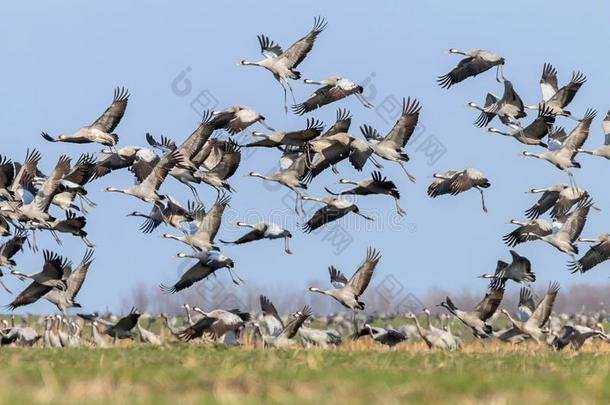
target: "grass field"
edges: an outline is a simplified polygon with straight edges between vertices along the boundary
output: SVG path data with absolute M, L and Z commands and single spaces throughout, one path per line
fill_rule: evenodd
M 292 351 L 250 350 L 220 346 L 210 347 L 191 345 L 157 348 L 137 346 L 103 350 L 87 349 L 71 349 L 3 348 L 0 352 L 0 399 L 2 403 L 40 402 L 45 403 L 134 403 L 314 403 L 415 403 L 450 400 L 454 403 L 472 403 L 482 401 L 489 403 L 542 403 L 559 402 L 582 403 L 608 403 L 610 399 L 610 352 L 554 352 L 544 349 L 532 350 L 526 347 L 514 350 L 490 346 L 466 353 L 428 352 L 416 344 L 397 351 L 390 351 L 367 345 L 357 344 L 333 351 L 301 350 Z

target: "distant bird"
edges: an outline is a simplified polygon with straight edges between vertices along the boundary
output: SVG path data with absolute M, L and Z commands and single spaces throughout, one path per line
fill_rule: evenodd
M 242 146 L 246 147 L 256 147 L 271 148 L 285 146 L 303 147 L 308 142 L 318 137 L 324 129 L 324 125 L 319 121 L 312 119 L 308 119 L 306 128 L 302 130 L 285 132 L 277 132 L 272 135 L 266 135 L 257 131 L 252 132 L 252 135 L 263 139 L 259 141 L 249 142 L 251 143 Z
M 520 289 L 518 306 L 518 310 L 520 314 L 520 318 L 523 320 L 527 320 L 534 312 L 536 308 L 537 304 L 534 299 L 533 294 L 533 290 L 529 287 L 523 287 Z
M 482 301 L 477 305 L 473 311 L 468 312 L 458 309 L 448 296 L 440 305 L 446 309 L 457 318 L 472 331 L 473 335 L 479 338 L 486 338 L 490 336 L 492 332 L 492 328 L 488 321 L 495 313 L 504 296 L 505 285 L 505 281 L 501 279 L 493 279 L 489 286 L 488 291 Z
M 252 230 L 235 241 L 227 241 L 219 240 L 223 243 L 228 244 L 234 244 L 238 245 L 247 243 L 258 240 L 265 239 L 273 240 L 276 239 L 284 239 L 284 249 L 287 254 L 292 254 L 292 253 L 289 247 L 289 239 L 292 238 L 292 234 L 287 230 L 274 223 L 264 222 L 259 222 L 255 224 L 250 224 L 241 222 L 237 222 L 236 225 L 240 227 L 250 228 Z
M 44 262 L 42 271 L 28 275 L 13 270 L 11 273 L 18 276 L 32 279 L 32 281 L 6 308 L 13 310 L 18 307 L 31 304 L 37 301 L 54 288 L 66 290 L 67 286 L 63 279 L 65 271 L 68 266 L 68 260 L 54 253 L 45 250 L 43 253 Z
M 347 133 L 351 125 L 351 120 L 352 118 L 350 110 L 338 108 L 337 110 L 335 123 L 325 132 L 320 137 L 326 137 L 334 135 L 340 133 Z
M 323 86 L 318 89 L 303 102 L 299 104 L 293 105 L 292 110 L 295 114 L 301 115 L 337 101 L 349 96 L 353 95 L 367 108 L 375 107 L 370 102 L 366 100 L 362 94 L 364 90 L 362 86 L 355 83 L 350 79 L 339 76 L 331 76 L 322 80 L 315 80 L 305 79 L 303 83 Z
M 568 174 L 571 184 L 576 187 L 573 175 L 569 170 L 571 168 L 581 168 L 580 163 L 574 160 L 578 152 L 582 147 L 588 137 L 591 124 L 597 113 L 596 110 L 588 109 L 583 118 L 561 145 L 559 149 L 553 150 L 538 154 L 525 151 L 521 155 L 526 156 L 533 157 L 547 161 Z
M 446 319 L 447 323 L 447 328 L 438 328 L 433 325 L 431 317 L 431 313 L 428 308 L 424 308 L 423 311 L 426 315 L 428 327 L 430 334 L 438 335 L 447 345 L 447 349 L 452 350 L 459 350 L 461 344 L 459 340 L 452 334 L 449 327 L 450 323 L 447 315 Z
M 409 156 L 401 151 L 406 145 L 413 134 L 419 120 L 419 115 L 421 108 L 418 100 L 404 99 L 403 97 L 402 104 L 401 115 L 392 129 L 385 137 L 381 137 L 376 130 L 369 126 L 362 126 L 361 131 L 367 140 L 375 140 L 375 142 L 370 142 L 369 145 L 374 154 L 385 160 L 392 161 L 398 163 L 411 181 L 415 183 L 415 177 L 408 173 L 403 162 L 409 161 Z
M 166 234 L 161 235 L 163 238 L 176 240 L 190 246 L 195 250 L 199 251 L 218 250 L 214 240 L 219 230 L 224 212 L 229 205 L 231 197 L 225 194 L 219 194 L 215 203 L 207 213 L 203 210 L 196 211 L 191 225 L 190 231 L 181 236 Z
M 252 136 L 264 138 L 241 146 L 245 147 L 269 147 L 292 146 L 298 147 L 303 146 L 309 141 L 313 140 L 321 134 L 324 128 L 323 122 L 313 119 L 307 119 L 306 128 L 301 130 L 282 132 L 276 132 L 275 134 L 268 136 L 257 131 L 252 132 Z
M 428 188 L 427 192 L 430 197 L 434 198 L 440 195 L 448 194 L 455 195 L 467 191 L 472 188 L 476 189 L 480 192 L 483 212 L 487 212 L 484 199 L 483 189 L 489 188 L 491 184 L 487 178 L 479 170 L 472 168 L 467 168 L 460 171 L 451 170 L 441 174 L 437 173 L 433 174 L 434 180 Z
M 536 308 L 536 303 L 533 298 L 533 294 L 531 288 L 525 287 L 521 287 L 519 294 L 519 298 L 518 307 L 520 320 L 525 321 L 533 314 Z M 511 324 L 510 326 L 504 329 L 492 332 L 494 337 L 502 341 L 513 344 L 519 344 L 529 339 L 530 337 Z
M 44 224 L 54 219 L 48 211 L 53 199 L 60 189 L 60 181 L 63 176 L 70 168 L 70 160 L 66 155 L 61 155 L 52 173 L 44 181 L 30 202 L 22 206 L 16 211 L 19 221 L 24 222 L 35 220 Z
M 7 177 L 3 194 L 5 199 L 10 200 L 14 198 L 21 201 L 26 205 L 31 199 L 29 195 L 35 195 L 36 191 L 31 189 L 31 180 L 39 174 L 38 165 L 42 157 L 39 151 L 35 149 L 30 150 L 28 149 L 26 153 L 26 157 L 22 164 L 14 161 L 12 175 L 10 171 L 6 171 L 7 165 L 2 166 L 6 169 L 2 171 Z M 12 179 L 12 183 L 8 181 Z
M 602 126 L 604 134 L 604 145 L 592 150 L 583 149 L 579 149 L 578 152 L 579 152 L 595 156 L 599 156 L 606 159 L 610 159 L 610 110 L 602 122 Z
M 527 116 L 524 110 L 524 106 L 520 97 L 515 91 L 511 82 L 505 79 L 504 84 L 504 92 L 502 98 L 499 99 L 491 93 L 487 94 L 485 106 L 481 107 L 471 101 L 467 105 L 472 108 L 479 110 L 481 112 L 474 124 L 479 127 L 485 127 L 491 122 L 493 118 L 497 116 L 503 124 L 512 124 L 520 126 L 519 119 Z
M 447 89 L 469 77 L 474 77 L 490 69 L 497 65 L 496 80 L 499 81 L 499 74 L 505 62 L 505 59 L 493 52 L 479 49 L 475 49 L 467 51 L 460 51 L 451 47 L 448 52 L 452 54 L 459 54 L 465 56 L 452 71 L 445 75 L 438 77 L 438 85 Z
M 46 229 L 55 232 L 70 234 L 80 238 L 88 248 L 94 248 L 95 246 L 88 238 L 88 234 L 84 229 L 87 223 L 87 220 L 85 216 L 78 216 L 72 211 L 66 211 L 65 215 L 65 219 L 61 219 L 57 218 L 52 221 L 44 223 L 40 223 L 36 221 L 31 221 L 30 225 L 38 227 L 40 229 Z M 60 241 L 57 236 L 56 240 Z
M 394 329 L 390 328 L 386 329 L 378 327 L 373 327 L 369 324 L 365 324 L 363 328 L 358 332 L 357 337 L 367 336 L 371 336 L 372 339 L 380 344 L 388 346 L 392 348 L 404 341 L 408 338 L 402 333 Z
M 299 328 L 298 333 L 302 345 L 307 348 L 312 346 L 319 347 L 322 349 L 327 349 L 340 346 L 343 340 L 341 335 L 337 330 L 331 329 L 317 329 L 306 326 L 311 320 L 311 317 L 305 321 L 304 325 Z
M 296 343 L 294 339 L 300 329 L 304 323 L 312 314 L 310 306 L 306 306 L 301 310 L 292 315 L 289 319 L 288 323 L 284 324 L 277 310 L 271 301 L 266 296 L 262 295 L 259 297 L 264 320 L 270 335 L 262 334 L 264 343 L 266 347 L 271 347 L 280 349 L 290 347 Z
M 92 344 L 96 347 L 104 348 L 108 347 L 107 343 L 99 329 L 99 324 L 97 321 L 93 321 L 92 324 Z
M 98 143 L 106 146 L 113 147 L 117 144 L 119 139 L 118 135 L 113 132 L 120 122 L 125 112 L 128 103 L 129 93 L 127 89 L 117 87 L 114 92 L 113 102 L 106 110 L 92 125 L 83 127 L 73 134 L 63 134 L 54 138 L 42 131 L 42 137 L 46 140 L 52 142 L 85 143 Z
M 183 158 L 178 151 L 173 151 L 165 156 L 153 167 L 145 173 L 140 173 L 139 177 L 143 179 L 142 182 L 125 189 L 120 189 L 108 187 L 104 190 L 107 192 L 116 192 L 130 195 L 148 203 L 157 203 L 165 198 L 158 193 L 160 187 L 173 167 L 181 163 Z
M 588 198 L 590 194 L 585 190 L 561 183 L 546 188 L 536 189 L 532 189 L 528 192 L 533 194 L 542 193 L 540 199 L 530 208 L 525 212 L 527 217 L 531 219 L 535 219 L 546 212 L 551 209 L 551 218 L 559 218 L 563 216 L 577 203 Z
M 560 336 L 556 336 L 552 345 L 557 350 L 561 350 L 570 343 L 574 351 L 580 350 L 587 340 L 595 337 L 599 337 L 605 340 L 609 339 L 602 330 L 595 329 L 580 325 L 564 325 L 562 330 L 563 334 Z
M 416 315 L 411 313 L 406 316 L 414 321 L 417 331 L 421 339 L 422 339 L 429 349 L 453 350 L 449 342 L 439 333 L 437 331 L 427 330 L 421 326 L 418 319 Z
M 336 120 L 334 124 L 319 137 L 323 138 L 332 136 L 341 133 L 346 133 L 350 130 L 352 116 L 350 111 L 346 109 L 338 108 L 336 115 Z M 333 173 L 337 174 L 339 173 L 334 163 L 331 167 Z
M 572 273 L 581 272 L 579 273 L 584 273 L 590 270 L 594 267 L 610 259 L 610 234 L 606 233 L 601 235 L 594 239 L 579 238 L 578 241 L 582 242 L 593 243 L 595 244 L 588 250 L 586 254 L 579 259 L 571 262 L 568 267 Z
M 248 173 L 248 176 L 261 178 L 261 179 L 278 183 L 292 190 L 295 194 L 295 212 L 298 212 L 299 204 L 301 201 L 301 209 L 303 212 L 302 204 L 303 194 L 298 190 L 307 189 L 307 182 L 310 177 L 310 170 L 308 166 L 309 158 L 307 153 L 303 152 L 299 157 L 295 159 L 291 165 L 287 168 L 275 173 L 266 175 L 256 172 L 252 172 Z
M 555 282 L 549 284 L 548 290 L 545 296 L 537 306 L 532 315 L 525 321 L 515 320 L 505 308 L 501 310 L 516 328 L 523 333 L 529 336 L 538 343 L 544 340 L 546 332 L 542 329 L 547 322 L 551 314 L 556 297 L 559 291 L 559 284 Z
M 521 143 L 528 145 L 533 145 L 547 148 L 548 146 L 543 140 L 549 133 L 555 120 L 555 116 L 543 109 L 538 112 L 538 117 L 523 129 L 516 124 L 508 123 L 508 126 L 511 128 L 509 132 L 503 131 L 492 127 L 488 128 L 488 132 L 495 133 L 506 136 L 512 137 Z
M 347 200 L 339 198 L 334 196 L 330 196 L 319 198 L 308 196 L 301 196 L 302 200 L 311 201 L 316 201 L 325 205 L 316 211 L 313 215 L 302 227 L 305 233 L 310 233 L 323 226 L 339 219 L 351 212 L 373 222 L 374 219 L 361 213 L 357 205 Z
M 354 188 L 335 193 L 326 188 L 324 189 L 329 193 L 336 196 L 345 195 L 388 195 L 394 198 L 397 213 L 402 216 L 407 213 L 399 206 L 400 193 L 395 183 L 389 180 L 378 171 L 373 171 L 370 178 L 358 181 L 353 181 L 345 179 L 341 179 L 337 182 L 340 184 L 351 184 L 356 186 Z
M 27 239 L 27 232 L 24 230 L 20 230 L 11 238 L 3 243 L 0 247 L 0 269 L 4 267 L 8 267 L 13 270 L 15 269 L 16 263 L 13 258 L 18 252 L 23 250 L 23 245 Z M 10 294 L 12 293 L 5 285 L 0 278 L 0 285 Z M 4 275 L 2 271 L 0 270 L 0 277 Z
M 176 199 L 169 195 L 166 195 L 167 198 L 158 204 L 153 205 L 149 213 L 145 214 L 138 211 L 134 211 L 126 216 L 146 218 L 139 229 L 144 233 L 151 233 L 162 223 L 169 225 L 179 230 L 183 230 L 183 223 L 193 221 L 195 217 L 205 211 L 203 205 L 193 203 L 190 201 L 187 202 L 187 208 L 183 207 Z
M 87 250 L 81 262 L 74 271 L 69 268 L 64 268 L 64 274 L 62 278 L 67 287 L 63 290 L 53 289 L 45 294 L 43 298 L 52 303 L 65 315 L 67 309 L 72 308 L 81 308 L 80 304 L 76 302 L 76 297 L 80 290 L 87 276 L 90 266 L 93 261 L 94 250 Z
M 157 149 L 160 149 L 164 154 L 177 153 L 183 158 L 180 164 L 172 167 L 168 174 L 189 188 L 197 202 L 201 202 L 197 189 L 192 183 L 198 184 L 202 181 L 202 177 L 196 175 L 203 161 L 200 156 L 200 153 L 204 148 L 214 131 L 218 129 L 227 123 L 222 114 L 214 117 L 214 113 L 206 110 L 202 113 L 202 118 L 197 127 L 182 143 L 177 146 L 174 141 L 162 136 L 160 143 L 149 133 L 146 134 L 147 143 Z M 212 182 L 209 177 L 225 177 L 219 180 L 224 180 L 232 175 L 239 164 L 240 160 L 239 152 L 238 148 L 226 152 L 236 153 L 232 162 L 234 165 L 234 169 L 227 169 L 228 174 L 224 175 L 217 173 L 213 176 L 211 174 L 206 177 L 208 183 L 215 187 L 223 186 L 227 189 L 227 185 L 221 181 Z M 134 163 L 131 170 L 135 173 L 137 178 L 141 179 L 139 164 Z M 149 165 L 143 164 L 143 167 L 149 170 L 154 166 L 154 162 Z M 236 146 L 231 141 L 225 147 Z M 229 163 L 228 160 L 225 165 Z
M 329 167 L 333 167 L 344 159 L 348 159 L 352 165 L 357 171 L 361 171 L 368 160 L 371 159 L 377 168 L 382 168 L 382 166 L 375 162 L 372 156 L 373 150 L 368 143 L 347 133 L 341 132 L 335 134 L 317 138 L 309 142 L 306 148 L 306 154 L 314 153 L 315 156 L 309 166 L 309 170 L 312 178 L 317 176 Z
M 161 291 L 167 294 L 173 294 L 190 287 L 197 282 L 202 280 L 213 274 L 218 270 L 226 267 L 231 276 L 232 280 L 235 284 L 239 284 L 234 277 L 233 273 L 233 269 L 235 265 L 232 259 L 215 251 L 204 252 L 186 253 L 181 253 L 176 256 L 179 258 L 196 259 L 199 261 L 187 270 L 173 286 L 167 286 L 161 283 L 160 287 Z
M 219 193 L 224 189 L 230 192 L 236 191 L 234 189 L 226 180 L 233 176 L 237 170 L 241 162 L 241 156 L 240 147 L 231 139 L 222 145 L 220 161 L 207 171 L 199 170 L 193 173 L 195 178 L 211 186 Z
M 509 247 L 513 247 L 521 243 L 537 239 L 538 238 L 529 234 L 534 234 L 540 237 L 544 236 L 551 235 L 553 228 L 551 223 L 543 219 L 537 218 L 539 219 L 533 219 L 526 222 L 522 222 L 515 220 L 511 220 L 510 223 L 518 226 L 515 230 L 508 234 L 503 236 L 503 240 Z
M 512 262 L 509 264 L 501 260 L 498 260 L 496 270 L 494 274 L 484 274 L 479 277 L 483 278 L 502 280 L 511 280 L 520 283 L 532 283 L 536 281 L 536 277 L 531 268 L 531 262 L 525 257 L 520 255 L 513 250 L 509 250 L 512 257 Z
M 138 322 L 136 323 L 136 327 L 138 331 L 139 336 L 142 343 L 149 344 L 155 346 L 161 346 L 163 343 L 163 339 L 158 335 L 142 327 L 138 318 Z
M 229 134 L 234 135 L 242 131 L 257 122 L 264 126 L 267 130 L 275 132 L 275 129 L 266 124 L 265 117 L 248 106 L 234 105 L 224 110 L 212 112 L 215 117 L 216 128 L 224 128 Z
M 586 81 L 585 75 L 580 72 L 574 72 L 569 83 L 560 89 L 558 88 L 557 73 L 556 69 L 549 63 L 544 63 L 540 84 L 543 101 L 534 105 L 525 106 L 525 108 L 540 110 L 541 109 L 549 109 L 552 114 L 556 115 L 560 115 L 576 119 L 571 113 L 565 109 L 571 102 L 580 88 Z
M 554 234 L 550 234 L 542 236 L 533 232 L 528 234 L 527 236 L 544 241 L 562 252 L 573 256 L 578 253 L 578 248 L 575 244 L 579 237 L 584 227 L 590 209 L 592 205 L 592 201 L 588 199 L 585 201 L 581 201 L 576 208 L 565 218 L 564 222 L 562 222 L 558 232 Z
M 242 312 L 236 309 L 228 311 L 218 309 L 207 313 L 202 311 L 203 317 L 193 325 L 188 327 L 181 332 L 178 337 L 182 340 L 187 342 L 203 336 L 206 334 L 210 335 L 214 340 L 219 340 L 229 333 L 235 333 L 241 329 L 250 319 L 250 314 Z M 193 308 L 196 310 L 199 308 Z
M 136 154 L 145 148 L 137 146 L 125 146 L 115 151 L 108 149 L 104 149 L 98 152 L 106 156 L 101 160 L 97 161 L 95 167 L 95 171 L 93 179 L 98 179 L 105 176 L 113 171 L 131 167 L 136 158 Z M 151 155 L 152 151 L 148 150 Z
M 59 185 L 57 193 L 53 196 L 52 204 L 57 206 L 66 211 L 70 209 L 81 210 L 85 215 L 87 211 L 85 208 L 83 202 L 87 203 L 91 208 L 97 205 L 87 198 L 87 191 L 84 186 L 92 179 L 95 173 L 95 158 L 89 154 L 82 154 L 75 165 L 68 170 L 59 181 Z M 32 182 L 37 185 L 43 184 L 46 179 L 45 177 L 35 177 Z M 80 207 L 74 204 L 74 199 L 78 196 L 81 202 Z
M 311 31 L 305 36 L 296 42 L 285 51 L 277 44 L 264 35 L 257 36 L 261 48 L 261 52 L 266 59 L 256 62 L 252 62 L 243 60 L 239 63 L 244 66 L 258 66 L 263 67 L 271 72 L 276 80 L 281 84 L 284 92 L 284 103 L 285 111 L 288 112 L 287 101 L 287 88 L 289 89 L 294 101 L 294 94 L 288 79 L 299 80 L 302 74 L 294 69 L 307 57 L 313 47 L 318 35 L 325 29 L 327 23 L 323 18 L 317 17 L 314 21 L 314 25 Z
M 110 326 L 106 329 L 104 333 L 114 339 L 115 342 L 118 339 L 133 339 L 134 336 L 132 331 L 136 326 L 141 315 L 141 314 L 137 308 L 133 307 L 128 315 L 122 318 L 115 324 Z
M 381 257 L 380 253 L 372 248 L 368 248 L 366 257 L 364 262 L 349 280 L 338 270 L 332 266 L 329 267 L 329 271 L 331 284 L 337 286 L 333 289 L 329 290 L 323 290 L 315 287 L 311 287 L 307 290 L 329 296 L 345 307 L 353 311 L 355 321 L 355 311 L 359 310 L 362 311 L 365 307 L 365 303 L 360 300 L 362 295 L 368 286 L 379 261 Z

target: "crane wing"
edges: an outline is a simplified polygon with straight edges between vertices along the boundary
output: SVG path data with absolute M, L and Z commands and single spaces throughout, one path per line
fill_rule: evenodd
M 113 102 L 95 122 L 90 126 L 94 128 L 109 134 L 115 129 L 121 120 L 125 112 L 130 94 L 127 89 L 117 87 L 114 92 Z

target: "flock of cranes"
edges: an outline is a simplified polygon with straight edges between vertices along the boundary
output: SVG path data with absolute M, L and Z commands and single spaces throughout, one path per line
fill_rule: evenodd
M 252 171 L 246 175 L 278 183 L 295 193 L 295 214 L 306 215 L 303 206 L 308 200 L 322 205 L 301 227 L 307 234 L 351 213 L 373 222 L 345 195 L 384 195 L 393 198 L 397 214 L 405 215 L 397 185 L 383 174 L 381 161 L 396 162 L 411 182 L 417 181 L 404 165 L 410 158 L 404 150 L 417 125 L 422 106 L 416 98 L 404 98 L 399 118 L 385 136 L 368 124 L 360 125 L 361 138 L 349 132 L 353 114 L 340 107 L 335 122 L 328 130 L 322 122 L 310 116 L 303 127 L 279 132 L 268 124 L 264 116 L 247 106 L 235 105 L 220 111 L 206 111 L 196 129 L 182 142 L 146 134 L 147 146 L 121 146 L 116 131 L 126 111 L 131 94 L 125 88 L 116 88 L 111 105 L 92 123 L 71 134 L 50 135 L 42 131 L 44 141 L 104 145 L 102 160 L 84 152 L 73 165 L 70 157 L 62 154 L 48 176 L 38 168 L 43 156 L 36 149 L 28 150 L 22 162 L 0 157 L 0 232 L 7 238 L 0 248 L 0 266 L 19 279 L 31 281 L 6 307 L 12 310 L 44 299 L 55 305 L 61 314 L 45 317 L 41 335 L 28 326 L 7 325 L 0 332 L 4 343 L 32 343 L 39 339 L 48 347 L 80 346 L 83 321 L 91 322 L 91 344 L 107 346 L 106 335 L 114 341 L 139 336 L 144 343 L 162 344 L 163 338 L 140 325 L 140 313 L 136 307 L 125 317 L 110 322 L 97 314 L 80 314 L 78 321 L 67 316 L 67 309 L 82 307 L 76 299 L 93 261 L 95 247 L 85 230 L 88 210 L 97 206 L 87 195 L 87 186 L 119 170 L 127 169 L 135 176 L 135 184 L 123 188 L 107 187 L 103 190 L 136 198 L 151 206 L 148 213 L 133 211 L 128 215 L 145 219 L 139 230 L 150 234 L 162 226 L 174 228 L 174 233 L 162 233 L 163 238 L 183 243 L 189 250 L 176 257 L 195 262 L 176 282 L 159 286 L 164 293 L 175 294 L 226 268 L 235 285 L 243 281 L 235 272 L 235 262 L 221 251 L 222 245 L 241 245 L 265 239 L 283 239 L 285 254 L 290 254 L 291 231 L 271 222 L 236 223 L 249 231 L 235 241 L 216 239 L 234 191 L 229 179 L 241 168 L 241 148 L 271 148 L 279 150 L 279 171 L 269 175 Z M 505 86 L 502 98 L 488 92 L 484 106 L 467 103 L 481 113 L 474 124 L 487 127 L 496 116 L 508 129 L 489 128 L 489 132 L 513 138 L 527 146 L 543 147 L 544 153 L 522 152 L 526 156 L 548 161 L 567 174 L 570 182 L 530 191 L 543 196 L 526 212 L 527 220 L 511 220 L 518 228 L 503 238 L 508 247 L 539 239 L 572 257 L 569 268 L 584 273 L 610 257 L 610 233 L 591 240 L 580 237 L 593 202 L 588 192 L 577 187 L 571 169 L 581 167 L 575 159 L 579 152 L 610 158 L 610 113 L 603 122 L 606 145 L 593 150 L 582 149 L 597 113 L 590 108 L 580 119 L 566 109 L 586 80 L 582 73 L 576 72 L 569 83 L 559 89 L 556 69 L 545 63 L 541 80 L 542 102 L 526 106 L 504 74 L 505 58 L 484 50 L 459 51 L 451 48 L 448 52 L 465 56 L 456 67 L 437 81 L 445 89 L 497 66 L 496 80 Z M 514 343 L 529 340 L 562 348 L 571 342 L 578 349 L 589 336 L 609 340 L 602 330 L 571 324 L 558 331 L 547 326 L 560 285 L 551 283 L 545 296 L 537 303 L 530 287 L 537 280 L 529 260 L 511 249 L 512 262 L 498 261 L 496 272 L 480 276 L 491 280 L 483 300 L 471 311 L 459 309 L 449 296 L 439 305 L 480 339 L 497 339 Z M 216 309 L 208 311 L 185 305 L 188 321 L 179 329 L 164 318 L 171 335 L 182 341 L 218 341 L 239 345 L 247 332 L 267 347 L 284 348 L 298 344 L 333 347 L 342 343 L 343 335 L 336 330 L 311 328 L 312 307 L 306 306 L 283 319 L 270 299 L 260 296 L 261 319 L 241 309 Z M 323 80 L 304 79 L 304 83 L 322 86 L 303 102 L 297 104 L 290 81 L 302 78 L 296 69 L 313 50 L 316 41 L 326 27 L 326 20 L 317 17 L 310 32 L 285 50 L 265 35 L 258 35 L 262 61 L 240 61 L 242 66 L 258 66 L 270 71 L 283 88 L 285 110 L 288 114 L 287 93 L 291 93 L 294 114 L 304 115 L 353 95 L 368 109 L 373 105 L 364 98 L 362 86 L 335 74 Z M 351 334 L 357 338 L 370 336 L 373 340 L 392 347 L 414 336 L 409 331 L 358 324 L 358 314 L 367 308 L 363 296 L 381 260 L 381 252 L 371 246 L 362 263 L 349 279 L 333 265 L 328 268 L 331 288 L 310 287 L 308 292 L 325 295 L 352 312 Z M 47 248 L 42 254 L 42 271 L 32 274 L 19 273 L 16 260 L 26 244 L 37 253 L 36 232 L 47 232 L 61 245 L 60 233 L 80 237 L 87 249 L 80 263 L 74 269 L 71 260 Z M 483 211 L 487 212 L 483 193 L 492 183 L 475 167 L 434 174 L 428 196 L 455 195 L 474 189 L 480 192 Z M 337 183 L 354 187 L 339 192 L 324 187 L 328 194 L 320 197 L 307 195 L 308 186 L 326 169 L 338 173 L 338 165 L 346 158 L 358 173 L 373 165 L 371 176 L 358 180 L 340 179 Z M 427 329 L 421 326 L 416 314 L 408 314 L 415 332 L 431 349 L 460 350 L 461 341 L 445 318 L 441 327 L 435 327 L 426 308 Z M 520 310 L 525 315 L 517 319 L 500 306 L 508 283 L 522 283 Z M 184 204 L 161 189 L 170 176 L 189 189 L 194 199 Z M 233 136 L 259 123 L 268 133 L 251 131 L 252 141 L 240 145 Z M 207 208 L 199 194 L 201 182 L 217 191 L 214 203 Z M 505 314 L 512 327 L 502 331 L 494 330 L 490 321 L 499 313 Z M 570 133 L 554 124 L 558 117 L 570 118 L 577 123 Z M 595 243 L 580 259 L 577 242 Z M 537 116 L 529 125 L 522 122 L 527 116 L 526 109 L 537 110 Z M 540 217 L 550 211 L 552 223 Z M 191 310 L 199 315 L 196 321 L 191 315 Z

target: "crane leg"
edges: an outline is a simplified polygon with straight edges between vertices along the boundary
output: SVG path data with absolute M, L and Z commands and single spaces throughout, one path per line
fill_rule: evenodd
M 398 162 L 399 164 L 405 173 L 408 177 L 411 182 L 416 183 L 416 178 L 408 172 L 404 166 L 403 162 L 399 161 Z
M 96 245 L 89 241 L 88 238 L 83 236 L 82 238 L 81 236 L 82 241 L 85 243 L 88 248 L 95 248 L 96 246 Z
M 237 285 L 244 282 L 245 281 L 235 274 L 234 273 L 232 269 L 228 268 L 229 273 L 233 283 Z
M 289 254 L 293 254 L 292 253 L 289 247 L 289 239 L 288 237 L 284 237 L 285 247 L 285 253 Z
M 56 232 L 52 230 L 50 230 L 50 232 L 54 239 L 58 245 L 62 246 L 62 243 Z
M 201 200 L 195 187 L 195 186 L 192 185 L 187 183 L 187 186 L 190 188 L 197 203 L 202 204 L 203 204 L 202 200 Z
M 399 216 L 403 216 L 406 215 L 406 211 L 400 207 L 398 199 L 394 197 L 394 199 L 396 207 L 396 211 Z
M 576 191 L 577 187 L 573 173 L 570 172 L 572 171 L 567 170 L 566 171 L 568 175 L 570 184 L 574 191 L 575 189 Z
M 370 221 L 374 221 L 374 219 L 363 214 L 359 212 L 354 212 L 358 215 Z
M 293 90 L 288 80 L 285 80 L 285 84 L 287 85 L 292 97 L 293 103 L 297 105 L 296 100 L 294 96 Z
M 79 198 L 79 204 L 81 212 L 86 215 L 88 213 L 85 207 L 84 200 L 81 198 Z
M 287 99 L 287 91 L 286 87 L 281 79 L 280 78 L 280 83 L 283 89 L 284 102 L 284 106 L 285 114 L 288 114 Z
M 489 212 L 488 211 L 486 205 L 485 206 L 484 194 L 483 190 L 477 187 L 474 187 L 480 192 L 481 198 L 482 208 L 485 213 Z
M 32 239 L 31 248 L 34 253 L 38 252 L 38 249 L 36 241 L 36 231 L 34 230 L 32 230 Z
M 294 190 L 296 195 L 295 206 L 295 211 L 298 215 L 299 214 L 299 210 L 298 210 L 300 207 L 300 213 L 304 215 L 306 215 L 306 213 L 304 209 L 302 194 L 299 191 L 295 190 Z
M 97 207 L 97 204 L 87 197 L 79 194 L 79 197 L 86 202 L 89 206 L 93 208 Z
M 369 158 L 376 168 L 381 170 L 382 169 L 384 168 L 383 165 L 382 165 L 375 159 L 373 155 L 371 155 L 370 158 Z
M 0 277 L 0 284 L 4 289 L 5 290 L 10 294 L 12 295 L 12 291 L 9 289 L 7 287 L 1 279 Z
M 363 95 L 359 93 L 355 93 L 356 98 L 362 103 L 365 108 L 373 108 L 374 106 L 374 105 L 366 100 Z

